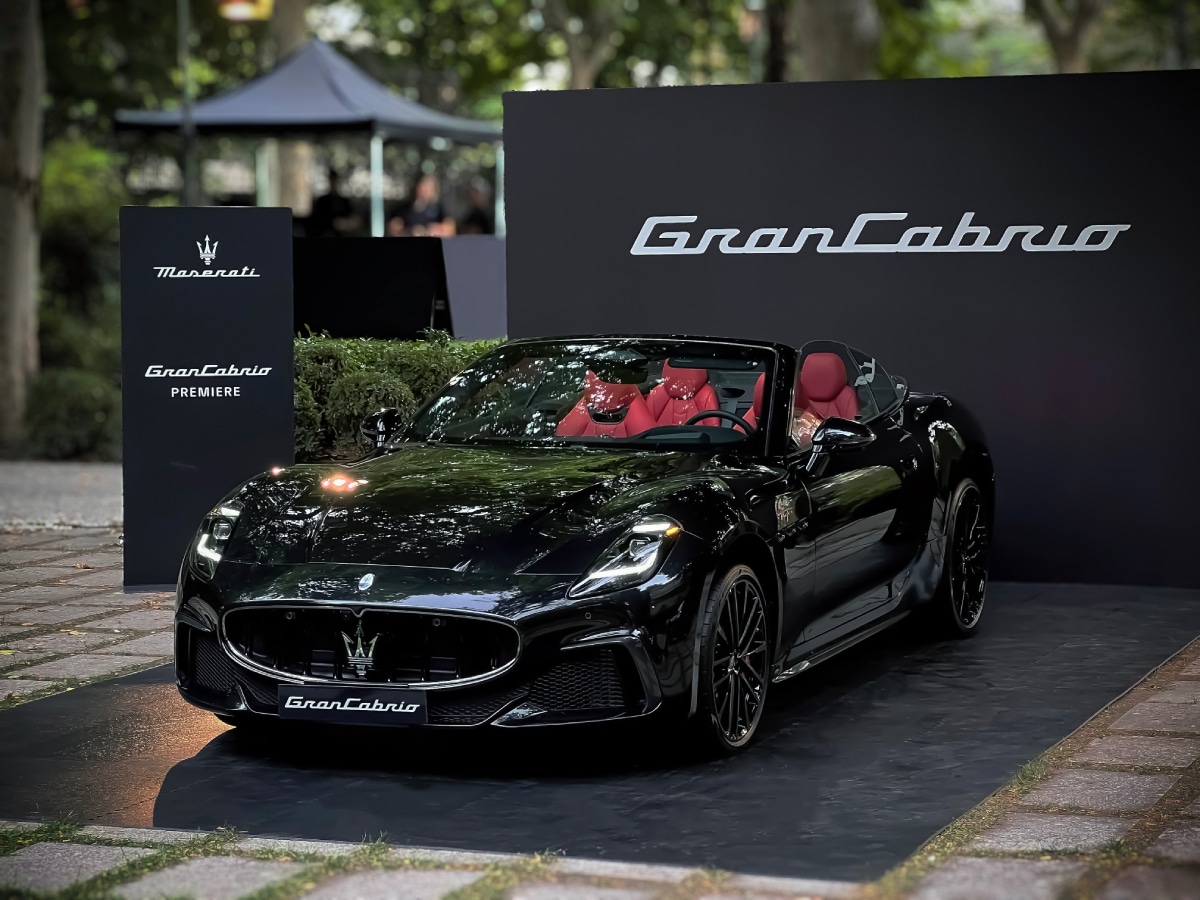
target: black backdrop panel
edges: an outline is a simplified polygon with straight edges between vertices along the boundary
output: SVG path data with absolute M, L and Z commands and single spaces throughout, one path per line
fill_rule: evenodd
M 286 209 L 125 207 L 120 212 L 121 248 L 125 585 L 160 585 L 174 582 L 186 546 L 206 511 L 240 482 L 273 465 L 285 465 L 293 461 L 292 252 L 291 212 Z
M 509 331 L 512 336 L 586 332 L 692 332 L 777 339 L 797 344 L 816 338 L 837 338 L 868 351 L 918 389 L 944 390 L 970 404 L 987 427 L 998 470 L 998 518 L 993 572 L 1002 578 L 1199 586 L 1194 549 L 1200 481 L 1192 476 L 1200 435 L 1195 344 L 1200 332 L 1195 253 L 1200 170 L 1180 124 L 1194 115 L 1200 72 L 1081 76 L 713 87 L 508 94 L 506 100 Z M 941 226 L 936 243 L 945 246 L 968 211 L 996 245 L 1007 226 L 1045 226 L 1031 241 L 1043 245 L 1064 224 L 1060 243 L 1072 244 L 1088 225 L 1129 225 L 1120 232 L 1092 231 L 1090 253 L 1023 250 L 1020 234 L 1004 252 L 818 252 L 819 232 L 797 253 L 722 253 L 718 234 L 704 254 L 636 255 L 630 252 L 648 216 L 696 216 L 696 221 L 654 229 L 689 233 L 685 246 L 696 249 L 706 228 L 740 229 L 726 248 L 741 247 L 756 228 L 789 228 L 781 243 L 793 244 L 801 227 L 833 229 L 826 250 L 838 248 L 863 213 L 907 213 L 906 220 L 869 223 L 856 243 L 896 243 L 909 226 Z M 676 239 L 656 237 L 649 246 L 673 245 Z
M 445 272 L 440 238 L 299 238 L 295 240 L 295 290 L 294 323 L 297 333 L 327 331 L 332 337 L 367 337 L 411 340 L 432 325 L 449 329 L 445 319 Z M 435 302 L 441 300 L 441 315 L 435 316 Z

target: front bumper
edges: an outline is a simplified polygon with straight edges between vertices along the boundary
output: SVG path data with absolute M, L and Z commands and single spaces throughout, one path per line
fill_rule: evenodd
M 538 602 L 508 620 L 521 634 L 520 650 L 515 661 L 493 675 L 462 684 L 454 681 L 426 684 L 411 682 L 387 685 L 425 692 L 429 726 L 469 727 L 473 726 L 526 727 L 633 718 L 652 714 L 665 703 L 689 694 L 694 615 L 682 614 L 696 589 L 685 577 L 657 591 L 630 590 L 627 596 L 602 598 L 586 604 Z M 352 675 L 328 680 L 311 674 L 289 676 L 256 663 L 245 655 L 245 646 L 231 641 L 226 618 L 248 608 L 269 605 L 246 599 L 234 604 L 221 603 L 212 585 L 189 580 L 182 587 L 175 628 L 177 685 L 183 697 L 196 706 L 221 714 L 279 716 L 278 687 L 285 684 L 327 684 L 342 687 L 381 687 L 380 682 L 356 681 Z M 349 600 L 286 601 L 297 609 L 354 609 L 363 612 L 362 604 Z M 416 608 L 400 602 L 394 608 L 413 615 L 445 615 L 446 607 Z

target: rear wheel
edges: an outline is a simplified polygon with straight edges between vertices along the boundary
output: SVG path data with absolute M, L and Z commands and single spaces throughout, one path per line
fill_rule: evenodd
M 941 581 L 934 608 L 944 627 L 952 634 L 963 636 L 974 634 L 982 615 L 986 595 L 991 529 L 991 514 L 981 490 L 972 478 L 963 478 L 952 494 L 948 520 L 946 553 Z
M 770 661 L 769 621 L 765 594 L 754 571 L 745 565 L 735 565 L 716 581 L 709 593 L 701 622 L 699 701 L 694 725 L 709 747 L 725 754 L 734 753 L 752 741 L 760 721 L 769 685 Z

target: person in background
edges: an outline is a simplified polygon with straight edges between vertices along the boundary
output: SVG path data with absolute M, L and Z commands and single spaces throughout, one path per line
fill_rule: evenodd
M 398 210 L 395 216 L 389 221 L 387 230 L 389 235 L 398 236 L 452 236 L 455 232 L 455 221 L 446 214 L 440 202 L 438 181 L 433 175 L 425 174 L 420 177 L 415 186 L 412 200 Z
M 321 237 L 353 235 L 361 227 L 361 219 L 348 198 L 342 196 L 339 191 L 340 177 L 337 171 L 332 168 L 328 169 L 329 191 L 314 201 L 310 218 L 312 236 Z
M 478 176 L 472 180 L 469 192 L 469 198 L 470 208 L 466 216 L 459 222 L 458 234 L 494 234 L 492 211 L 491 187 L 487 180 Z

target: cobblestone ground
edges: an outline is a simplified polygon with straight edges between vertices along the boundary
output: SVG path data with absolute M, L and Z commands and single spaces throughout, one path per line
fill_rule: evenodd
M 100 678 L 138 670 L 169 660 L 172 652 L 172 594 L 126 594 L 121 591 L 122 559 L 117 530 L 108 528 L 68 528 L 0 533 L 0 708 Z
M 862 886 L 840 882 L 746 876 L 695 869 L 593 860 L 398 848 L 382 843 L 362 844 L 246 838 L 231 832 L 204 833 L 92 826 L 81 829 L 62 824 L 41 825 L 0 821 L 0 896 L 36 900 L 57 896 L 79 900 L 90 898 L 233 900 L 237 898 L 337 900 L 560 900 L 790 900 L 857 897 Z

